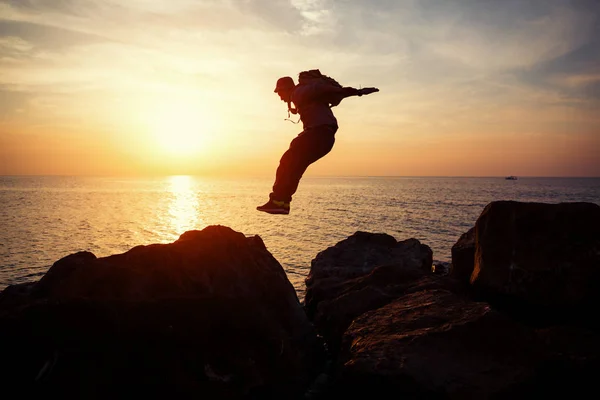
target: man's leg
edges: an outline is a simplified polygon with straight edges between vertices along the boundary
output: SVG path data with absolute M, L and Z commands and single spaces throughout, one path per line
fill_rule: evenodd
M 329 153 L 334 145 L 336 129 L 324 126 L 307 130 L 294 139 L 291 143 L 289 148 L 282 156 L 276 172 L 276 177 L 270 199 L 288 203 L 292 200 L 292 196 L 296 191 L 300 180 L 308 166 Z

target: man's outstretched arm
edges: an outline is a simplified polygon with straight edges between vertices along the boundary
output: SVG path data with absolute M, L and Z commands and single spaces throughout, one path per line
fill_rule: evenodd
M 358 89 L 351 87 L 347 87 L 339 88 L 333 87 L 330 93 L 330 97 L 332 101 L 330 101 L 331 106 L 337 106 L 344 98 L 354 96 L 360 96 L 369 94 L 380 91 L 378 88 L 370 87 Z
M 376 92 L 380 91 L 379 90 L 378 88 L 370 87 L 358 89 L 350 87 L 345 87 L 340 89 L 343 95 L 343 98 L 347 97 L 356 96 L 360 96 L 370 94 Z

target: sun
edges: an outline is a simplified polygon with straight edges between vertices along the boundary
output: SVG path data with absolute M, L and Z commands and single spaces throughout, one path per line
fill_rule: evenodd
M 175 102 L 156 109 L 154 115 L 151 116 L 151 121 L 150 128 L 154 137 L 156 144 L 162 152 L 175 156 L 194 155 L 206 150 L 211 135 L 213 134 L 210 121 L 207 115 L 199 104 L 183 102 Z

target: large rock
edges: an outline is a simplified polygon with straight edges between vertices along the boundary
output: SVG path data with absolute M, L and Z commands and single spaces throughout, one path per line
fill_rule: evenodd
M 411 290 L 426 287 L 436 287 L 438 281 L 432 272 L 432 250 L 415 239 L 411 239 L 399 242 L 389 235 L 363 232 L 358 232 L 348 238 L 318 254 L 313 261 L 309 275 L 306 281 L 307 288 L 305 300 L 305 309 L 318 331 L 324 338 L 328 345 L 332 358 L 336 358 L 342 335 L 354 318 L 370 310 L 378 308 Z
M 425 290 L 405 295 L 382 307 L 363 314 L 355 319 L 344 335 L 336 384 L 332 386 L 328 395 L 334 398 L 387 398 L 391 392 L 394 398 L 423 399 L 427 398 L 462 399 L 520 399 L 562 395 L 581 397 L 590 391 L 597 393 L 594 381 L 600 358 L 600 348 L 597 335 L 577 329 L 549 328 L 539 332 L 502 315 L 483 302 L 474 302 L 445 290 Z
M 367 275 L 377 267 L 393 264 L 400 269 L 419 269 L 424 271 L 431 272 L 433 261 L 433 253 L 429 247 L 420 243 L 417 239 L 410 239 L 398 242 L 392 236 L 382 233 L 371 233 L 358 231 L 350 237 L 319 253 L 311 263 L 309 274 L 305 281 L 306 285 L 305 306 L 309 318 L 313 318 L 321 301 L 333 299 L 345 290 L 344 285 L 347 281 Z
M 321 301 L 313 319 L 313 323 L 328 344 L 331 351 L 332 357 L 336 357 L 344 333 L 355 318 L 371 310 L 377 309 L 408 293 L 427 289 L 452 288 L 452 281 L 444 279 L 420 269 L 403 267 L 399 264 L 391 264 L 376 268 L 366 276 L 352 279 L 338 286 L 339 292 L 336 297 Z
M 485 298 L 512 305 L 516 308 L 532 308 L 536 314 L 546 309 L 548 315 L 559 314 L 584 313 L 589 322 L 598 324 L 597 309 L 600 304 L 600 206 L 589 203 L 563 203 L 559 204 L 529 203 L 510 201 L 497 201 L 489 204 L 483 211 L 475 224 L 476 248 L 473 273 L 471 279 L 472 286 Z
M 265 247 L 259 236 L 249 237 L 222 226 L 212 226 L 200 231 L 185 232 L 175 243 L 138 246 L 123 254 L 100 258 L 86 252 L 71 255 L 56 262 L 37 284 L 4 290 L 0 298 L 0 346 L 4 365 L 11 368 L 2 387 L 39 390 L 42 394 L 71 398 L 143 397 L 152 396 L 234 399 L 243 398 L 292 398 L 304 392 L 321 362 L 319 341 L 299 302 L 294 289 L 281 266 Z
M 431 254 L 429 248 L 413 239 L 399 243 L 387 235 L 359 233 L 320 253 L 313 261 L 307 284 L 307 310 L 317 329 L 327 343 L 331 360 L 326 379 L 322 379 L 321 398 L 384 398 L 393 397 L 413 399 L 436 398 L 461 399 L 483 398 L 490 399 L 515 399 L 554 395 L 582 397 L 586 392 L 598 392 L 594 379 L 600 365 L 600 338 L 597 332 L 579 326 L 539 325 L 527 319 L 518 319 L 494 302 L 480 301 L 467 283 L 474 264 L 474 234 L 476 229 L 464 236 L 463 261 L 472 266 L 448 276 L 431 273 Z

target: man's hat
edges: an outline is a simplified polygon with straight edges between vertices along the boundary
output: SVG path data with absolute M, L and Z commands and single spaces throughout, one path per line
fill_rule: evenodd
M 293 78 L 286 76 L 287 77 L 282 77 L 277 80 L 276 87 L 274 91 L 276 94 L 279 90 L 284 89 L 289 89 L 295 87 L 295 84 Z

